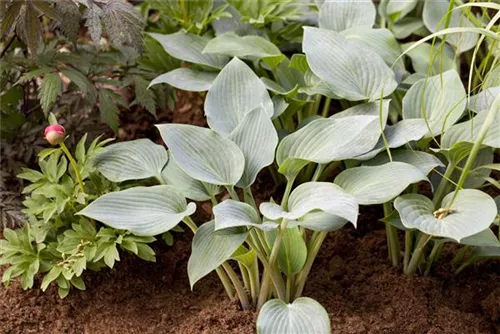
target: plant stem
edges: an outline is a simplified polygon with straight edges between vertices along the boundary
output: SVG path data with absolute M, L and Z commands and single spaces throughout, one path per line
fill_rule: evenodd
M 388 243 L 388 251 L 391 262 L 393 267 L 397 267 L 399 265 L 400 257 L 400 248 L 397 230 L 395 227 L 385 222 L 386 235 Z M 392 212 L 392 205 L 389 201 L 383 204 L 384 215 L 385 217 L 389 216 Z
M 418 242 L 407 269 L 408 270 L 404 272 L 406 273 L 404 274 L 411 275 L 415 274 L 418 268 L 419 263 L 426 245 L 427 243 L 431 238 L 432 237 L 424 233 L 421 233 Z
M 426 264 L 426 268 L 424 272 L 424 276 L 428 276 L 430 273 L 431 268 L 433 263 L 439 256 L 441 252 L 442 248 L 444 244 L 440 243 L 434 243 L 433 247 L 429 256 L 428 260 Z
M 405 244 L 404 263 L 404 272 L 406 272 L 407 271 L 411 255 L 413 240 L 413 231 L 409 230 L 405 230 Z
M 235 297 L 235 291 L 229 278 L 226 273 L 224 269 L 220 267 L 218 267 L 217 269 L 216 267 L 216 272 L 218 275 L 222 283 L 229 298 L 232 299 Z
M 61 142 L 60 145 L 61 148 L 67 157 L 74 171 L 80 188 L 83 193 L 85 193 L 82 178 L 80 173 L 76 162 L 72 155 L 64 143 L 65 142 Z
M 287 303 L 289 303 L 293 300 L 291 300 L 293 285 L 294 287 L 294 275 L 289 275 L 291 276 L 287 276 L 286 283 L 286 291 L 285 302 Z
M 470 246 L 463 246 L 459 251 L 456 256 L 452 259 L 451 263 L 452 267 L 456 267 L 460 261 L 464 258 L 467 252 L 470 248 Z
M 248 296 L 246 292 L 237 275 L 232 268 L 227 262 L 223 262 L 222 266 L 227 273 L 233 285 L 240 300 L 243 309 L 248 311 L 251 307 L 251 305 L 248 299 Z
M 258 298 L 260 291 L 260 284 L 259 269 L 258 258 L 256 255 L 254 259 L 253 270 L 249 270 L 250 278 L 250 289 L 251 293 L 252 303 L 254 306 L 257 304 Z
M 251 205 L 258 213 L 259 211 L 258 209 L 250 187 L 246 187 L 248 188 L 244 188 L 243 192 L 244 198 L 244 202 Z
M 322 111 L 322 117 L 327 118 L 329 113 L 329 110 L 331 102 L 331 98 L 326 98 L 324 102 L 323 108 Z
M 320 177 L 322 173 L 326 166 L 325 164 L 318 164 L 312 177 L 311 181 L 313 182 L 317 181 Z
M 327 235 L 327 232 L 321 232 L 315 231 L 312 236 L 310 242 L 308 246 L 308 254 L 304 266 L 298 275 L 295 284 L 295 290 L 293 299 L 299 298 L 302 294 L 304 287 L 313 264 L 316 257 L 323 242 Z
M 457 183 L 457 187 L 452 199 L 449 204 L 449 207 L 451 207 L 457 196 L 459 191 L 462 187 L 466 180 L 469 172 L 472 167 L 481 148 L 482 143 L 488 132 L 490 126 L 493 122 L 497 113 L 500 113 L 500 94 L 496 96 L 496 97 L 491 106 L 478 134 L 468 158 L 462 172 L 460 177 Z
M 293 185 L 295 178 L 296 177 L 290 178 L 287 177 L 287 182 L 285 190 L 283 197 L 281 207 L 286 210 L 288 206 L 288 199 L 290 195 Z
M 456 167 L 456 163 L 454 162 L 448 165 L 441 181 L 434 195 L 433 202 L 436 209 L 437 209 L 449 189 L 449 184 L 448 180 Z
M 239 262 L 238 261 L 238 266 L 240 270 L 241 275 L 243 280 L 243 285 L 246 291 L 250 291 L 250 278 L 249 273 L 247 269 L 244 265 Z
M 238 201 L 239 201 L 239 197 L 237 193 L 234 188 L 234 186 L 230 185 L 232 186 L 226 186 L 226 188 L 230 195 L 233 200 Z

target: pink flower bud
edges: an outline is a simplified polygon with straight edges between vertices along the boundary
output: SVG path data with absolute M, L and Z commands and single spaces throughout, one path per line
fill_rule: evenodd
M 65 131 L 64 127 L 58 124 L 54 124 L 56 125 L 50 125 L 46 127 L 44 132 L 45 138 L 50 144 L 55 145 L 59 144 L 60 143 L 64 140 L 65 135 Z

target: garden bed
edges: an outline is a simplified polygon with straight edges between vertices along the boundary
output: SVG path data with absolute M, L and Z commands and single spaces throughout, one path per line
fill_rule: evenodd
M 432 277 L 408 277 L 389 265 L 383 227 L 368 213 L 363 213 L 358 229 L 349 228 L 329 234 L 313 269 L 304 295 L 317 299 L 329 312 L 333 333 L 500 333 L 500 261 L 487 261 L 466 269 L 461 275 L 454 277 L 449 269 L 449 260 L 453 254 L 445 252 L 440 262 L 435 266 Z M 254 333 L 256 314 L 250 311 L 240 311 L 237 301 L 228 301 L 215 273 L 195 284 L 194 291 L 190 291 L 186 268 L 191 246 L 191 231 L 178 235 L 173 248 L 157 245 L 157 263 L 149 263 L 132 256 L 124 256 L 114 269 L 86 275 L 87 292 L 73 291 L 66 299 L 60 300 L 55 287 L 44 293 L 38 290 L 23 291 L 17 283 L 0 291 L 1 333 L 191 333 Z

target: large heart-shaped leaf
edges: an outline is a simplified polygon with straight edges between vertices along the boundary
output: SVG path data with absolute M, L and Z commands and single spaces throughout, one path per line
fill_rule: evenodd
M 157 84 L 164 83 L 168 84 L 176 88 L 181 89 L 187 91 L 193 91 L 200 92 L 209 90 L 211 86 L 217 75 L 217 73 L 212 72 L 200 71 L 187 68 L 179 68 L 174 70 L 160 75 L 151 81 L 148 88 L 152 86 Z
M 247 227 L 256 227 L 265 230 L 270 230 L 275 229 L 278 225 L 277 223 L 268 221 L 261 224 L 261 218 L 257 211 L 249 204 L 228 199 L 213 207 L 215 226 L 215 230 L 218 230 L 226 228 L 246 226 Z
M 341 217 L 334 215 L 329 214 L 322 211 L 312 211 L 299 218 L 296 222 L 296 224 L 308 229 L 315 231 L 329 232 L 337 230 L 345 226 L 348 221 Z
M 95 165 L 100 172 L 108 179 L 113 182 L 122 182 L 128 180 L 136 180 L 154 177 L 161 178 L 161 172 L 168 160 L 168 155 L 166 150 L 162 145 L 158 145 L 147 139 L 140 139 L 132 141 L 117 143 L 106 147 L 103 152 L 98 155 L 95 160 Z
M 208 274 L 229 259 L 238 248 L 242 245 L 246 238 L 247 234 L 246 229 L 238 228 L 228 228 L 216 231 L 214 230 L 215 224 L 213 220 L 202 225 L 198 230 L 193 238 L 191 255 L 188 262 L 188 273 L 191 289 L 197 281 Z
M 194 213 L 196 209 L 196 205 L 192 203 L 187 204 L 183 195 L 172 186 L 164 185 L 149 187 L 136 187 L 121 191 L 109 193 L 102 196 L 77 213 L 99 221 L 117 229 L 122 229 L 130 231 L 138 235 L 154 236 L 168 231 L 174 227 L 185 217 Z
M 287 304 L 278 299 L 273 299 L 266 302 L 260 311 L 257 321 L 257 334 L 302 334 L 306 333 L 327 334 L 331 332 L 329 316 L 325 309 L 317 302 L 311 298 L 301 297 L 296 299 L 293 303 Z
M 242 121 L 246 114 L 255 109 L 262 106 L 268 115 L 272 118 L 273 112 L 273 103 L 265 86 L 256 74 L 242 61 L 235 57 L 225 66 L 214 81 L 208 92 L 205 103 L 205 110 L 208 122 L 211 128 L 220 133 L 227 134 L 231 133 L 238 125 Z
M 197 180 L 188 175 L 180 168 L 172 157 L 170 152 L 169 155 L 169 161 L 163 170 L 161 175 L 165 183 L 176 188 L 187 198 L 197 201 L 204 201 L 209 200 L 214 196 L 221 192 L 221 188 L 219 186 Z
M 384 203 L 394 198 L 406 189 L 410 184 L 422 181 L 428 181 L 427 177 L 416 167 L 406 163 L 400 162 L 391 162 L 377 166 L 364 166 L 346 169 L 335 178 L 335 183 L 341 187 L 348 193 L 355 197 L 358 204 L 367 205 Z
M 366 27 L 371 28 L 375 24 L 376 12 L 375 6 L 372 1 L 342 0 L 344 1 L 326 0 L 321 6 L 319 10 L 319 27 L 322 28 L 340 32 L 350 28 L 361 27 Z
M 432 77 L 419 80 L 410 88 L 403 99 L 403 119 L 413 119 L 417 118 L 426 119 L 432 135 L 437 135 L 449 128 L 461 117 L 466 105 L 466 93 L 459 76 L 454 69 Z
M 340 34 L 333 31 L 305 26 L 304 31 L 303 50 L 306 55 L 311 70 L 320 78 L 325 81 L 336 95 L 351 101 L 368 100 L 375 100 L 392 93 L 397 86 L 394 72 L 387 66 L 382 58 L 373 50 L 357 42 L 348 40 Z
M 260 204 L 260 212 L 267 218 L 274 220 L 282 218 L 291 220 L 295 220 L 314 210 L 320 210 L 326 213 L 339 216 L 350 221 L 356 226 L 358 211 L 358 206 L 355 198 L 349 194 L 340 187 L 334 184 L 326 182 L 308 182 L 300 185 L 292 191 L 288 201 L 288 210 L 285 210 L 280 206 L 275 203 L 267 202 Z
M 418 140 L 424 137 L 428 130 L 425 120 L 421 119 L 409 119 L 407 120 L 402 120 L 391 126 L 388 125 L 384 130 L 384 135 L 389 148 L 396 148 L 404 145 L 412 141 Z M 386 148 L 383 138 L 380 138 L 375 147 L 370 152 L 356 157 L 357 160 L 363 160 L 370 159 Z
M 460 243 L 464 245 L 480 247 L 500 247 L 500 242 L 494 232 L 489 228 L 485 229 L 485 230 L 465 238 L 461 239 Z M 445 243 L 448 242 L 456 242 L 455 240 L 447 238 L 442 238 L 444 239 L 435 240 L 435 242 Z
M 431 74 L 433 75 L 441 73 L 445 71 L 456 69 L 456 63 L 454 59 L 454 50 L 448 45 L 434 45 L 434 47 L 428 43 L 423 43 L 410 50 L 406 54 L 411 60 L 415 72 L 427 75 L 432 59 Z M 415 43 L 407 43 L 402 46 L 404 50 L 409 48 Z M 430 57 L 434 55 L 434 59 Z
M 489 227 L 495 218 L 497 210 L 494 200 L 488 195 L 481 191 L 473 189 L 462 189 L 457 195 L 450 208 L 451 201 L 454 196 L 455 192 L 453 192 L 444 197 L 440 210 L 436 210 L 431 200 L 422 195 L 416 194 L 409 194 L 398 197 L 393 204 L 400 215 L 402 223 L 409 228 L 415 228 L 429 235 L 449 238 L 459 241 L 462 239 L 480 232 Z M 449 214 L 444 214 L 445 209 Z
M 260 107 L 247 114 L 241 122 L 228 137 L 235 143 L 236 143 L 243 153 L 245 160 L 245 168 L 242 176 L 237 185 L 242 188 L 248 187 L 253 184 L 259 172 L 265 167 L 273 163 L 275 154 L 276 147 L 278 143 L 278 135 L 274 126 L 269 116 L 262 107 Z
M 203 54 L 202 51 L 210 39 L 193 34 L 179 31 L 172 34 L 167 34 L 149 33 L 149 35 L 158 41 L 169 54 L 176 58 L 189 62 L 208 66 L 219 69 L 223 67 L 228 62 L 229 58 L 226 56 L 207 54 Z
M 190 176 L 200 181 L 211 183 L 217 185 L 235 185 L 242 176 L 245 164 L 245 159 L 243 154 L 237 145 L 230 140 L 209 129 L 190 125 L 180 124 L 164 124 L 162 125 L 156 125 L 164 141 L 168 147 L 178 165 Z
M 392 68 L 399 80 L 403 75 L 406 72 L 404 62 L 402 58 L 398 59 L 402 52 L 401 47 L 390 30 L 386 29 L 376 29 L 355 27 L 342 32 L 341 34 L 348 40 L 356 41 L 361 44 L 375 51 L 384 61 L 388 66 Z
M 430 171 L 437 167 L 444 167 L 444 164 L 435 156 L 431 154 L 425 152 L 412 150 L 396 150 L 391 152 L 392 161 L 399 162 L 403 162 L 414 166 L 418 168 L 424 175 L 428 175 Z M 362 163 L 367 166 L 376 166 L 385 164 L 391 161 L 390 160 L 389 156 L 386 152 L 382 152 L 374 158 Z
M 449 4 L 449 0 L 440 0 L 438 1 L 425 1 L 424 7 L 422 15 L 424 23 L 427 29 L 433 33 L 444 29 L 446 20 L 444 16 L 448 14 Z M 461 53 L 471 49 L 475 46 L 478 39 L 478 34 L 467 32 L 448 34 L 446 40 L 447 42 L 456 47 L 458 52 Z M 467 28 L 474 27 L 474 24 L 467 19 L 466 16 L 461 13 L 461 9 L 454 9 L 451 13 L 451 17 L 448 28 L 463 27 Z M 443 35 L 438 37 L 443 38 Z
M 389 0 L 386 9 L 387 17 L 393 22 L 400 20 L 413 10 L 416 6 L 419 0 Z
M 318 119 L 311 122 L 299 130 L 284 138 L 278 146 L 276 157 L 281 173 L 291 160 L 297 160 L 310 161 L 318 163 L 327 163 L 356 157 L 371 150 L 378 141 L 382 131 L 381 124 L 385 127 L 385 121 L 388 113 L 389 101 L 384 99 L 381 109 L 379 101 L 353 107 L 328 119 Z M 378 116 L 382 108 L 382 122 Z
M 488 114 L 487 112 L 482 112 L 470 120 L 455 125 L 446 131 L 442 138 L 441 144 L 443 149 L 448 149 L 453 147 L 460 142 L 474 143 L 475 142 Z M 482 144 L 496 148 L 500 148 L 500 112 L 496 111 L 495 116 L 482 143 Z M 490 112 L 495 112 L 495 110 L 491 110 Z
M 492 87 L 487 89 L 486 89 L 475 95 L 470 97 L 468 105 L 468 109 L 472 110 L 478 113 L 485 111 L 489 111 L 495 99 L 500 93 L 500 87 Z
M 284 57 L 278 47 L 264 37 L 252 35 L 244 36 L 239 36 L 233 32 L 229 32 L 220 35 L 215 38 L 210 40 L 203 51 L 203 53 L 212 54 L 221 54 L 233 57 L 235 57 L 259 59 L 267 57 L 273 57 L 280 56 Z

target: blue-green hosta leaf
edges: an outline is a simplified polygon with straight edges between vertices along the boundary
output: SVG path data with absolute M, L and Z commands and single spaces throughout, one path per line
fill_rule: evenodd
M 86 216 L 104 223 L 114 228 L 119 229 L 127 230 L 139 235 L 154 236 L 168 231 L 174 227 L 185 217 L 194 213 L 197 206 L 193 203 L 186 204 L 186 200 L 182 194 L 172 186 L 161 185 L 150 187 L 136 187 L 121 191 L 106 194 L 98 198 L 77 214 Z
M 483 231 L 462 239 L 459 244 L 479 247 L 500 247 L 500 242 L 497 238 L 493 231 L 489 227 Z M 456 242 L 455 240 L 447 238 L 443 238 L 445 239 L 435 240 L 438 242 Z
M 214 230 L 215 226 L 214 220 L 202 225 L 198 230 L 193 238 L 191 255 L 188 262 L 188 273 L 191 289 L 197 281 L 214 270 L 230 258 L 233 254 L 243 243 L 247 236 L 246 230 L 241 228 L 228 228 L 216 231 Z
M 297 226 L 287 228 L 284 232 L 281 241 L 278 256 L 278 261 L 281 271 L 287 276 L 293 275 L 299 272 L 303 268 L 307 258 L 307 246 L 301 232 Z M 270 245 L 274 244 L 276 232 L 272 233 L 266 233 L 267 240 Z
M 217 185 L 235 185 L 240 179 L 244 171 L 245 161 L 244 155 L 236 144 L 227 138 L 223 137 L 213 130 L 196 126 L 181 124 L 162 124 L 157 126 L 164 141 L 168 147 L 176 162 L 187 174 L 197 180 Z
M 345 226 L 348 221 L 341 217 L 334 215 L 329 214 L 321 211 L 313 211 L 296 220 L 296 224 L 308 229 L 315 231 L 329 232 L 337 230 Z
M 371 28 L 375 24 L 376 12 L 376 8 L 372 1 L 342 0 L 327 0 L 319 7 L 319 27 L 321 28 L 340 32 L 350 28 L 361 27 L 366 27 Z
M 259 107 L 247 114 L 244 118 L 229 136 L 229 139 L 236 143 L 243 153 L 245 160 L 245 168 L 242 176 L 237 185 L 238 187 L 245 188 L 253 184 L 259 172 L 265 167 L 273 163 L 275 154 L 276 147 L 278 143 L 278 136 L 275 128 L 270 118 L 263 108 Z
M 429 1 L 425 1 L 422 15 L 424 23 L 427 29 L 433 33 L 444 29 L 446 18 L 442 19 L 448 12 L 449 4 L 449 0 Z M 475 46 L 478 39 L 478 34 L 467 32 L 459 33 L 448 34 L 446 40 L 448 43 L 456 47 L 458 52 L 461 53 L 471 49 Z M 461 9 L 455 9 L 451 12 L 451 19 L 448 28 L 463 27 L 467 28 L 474 27 L 474 24 L 467 19 L 461 12 Z M 444 37 L 440 36 L 438 37 L 442 38 Z
M 384 134 L 389 148 L 396 148 L 404 145 L 410 142 L 420 140 L 428 131 L 428 129 L 424 119 L 408 119 L 406 120 L 402 120 L 392 126 L 388 125 L 384 130 Z M 356 157 L 357 160 L 364 160 L 372 158 L 385 149 L 385 144 L 383 138 L 380 138 L 375 147 L 370 152 Z
M 257 334 L 302 334 L 306 333 L 327 334 L 331 332 L 329 316 L 325 309 L 316 301 L 310 298 L 305 297 L 301 297 L 296 299 L 293 303 L 288 304 L 278 299 L 273 299 L 266 302 L 260 311 L 257 321 Z
M 208 122 L 211 128 L 222 134 L 228 134 L 232 132 L 244 118 L 246 114 L 258 107 L 262 106 L 268 115 L 272 117 L 274 111 L 273 104 L 266 87 L 252 69 L 242 61 L 235 57 L 225 66 L 214 81 L 208 92 L 205 103 L 205 110 Z
M 259 59 L 267 57 L 273 57 L 280 56 L 284 57 L 278 47 L 268 40 L 263 37 L 254 35 L 244 36 L 241 37 L 233 32 L 229 32 L 218 36 L 215 38 L 210 40 L 203 51 L 203 53 L 210 54 L 220 54 L 232 57 L 238 57 L 252 59 Z
M 396 197 L 407 188 L 410 184 L 422 181 L 428 181 L 427 177 L 416 167 L 406 163 L 400 162 L 390 162 L 385 164 L 377 166 L 363 166 L 347 169 L 340 173 L 335 179 L 335 183 L 341 187 L 348 193 L 355 197 L 357 202 L 362 205 L 379 204 L 384 203 Z
M 303 49 L 311 69 L 318 77 L 327 82 L 332 91 L 337 95 L 350 101 L 369 100 L 375 100 L 392 93 L 397 86 L 394 72 L 387 66 L 382 58 L 373 50 L 355 41 L 348 40 L 337 32 L 311 27 L 304 27 Z
M 181 89 L 187 91 L 193 91 L 200 92 L 209 90 L 211 86 L 217 75 L 217 73 L 211 72 L 200 71 L 187 68 L 179 68 L 174 70 L 160 75 L 151 81 L 148 88 L 152 86 L 157 84 L 164 83 L 168 84 L 176 88 Z
M 470 97 L 468 105 L 468 109 L 472 110 L 478 113 L 484 112 L 485 111 L 489 111 L 495 99 L 500 93 L 500 87 L 493 87 L 486 89 L 475 95 Z
M 387 5 L 386 11 L 389 19 L 393 22 L 395 22 L 403 18 L 415 8 L 419 0 L 390 0 Z
M 137 139 L 137 140 L 113 144 L 106 147 L 103 152 L 98 155 L 95 160 L 95 166 L 106 178 L 113 182 L 122 182 L 128 180 L 136 180 L 154 177 L 160 178 L 161 172 L 168 160 L 168 155 L 166 150 L 162 145 L 158 145 L 147 139 Z
M 260 216 L 256 210 L 249 204 L 228 199 L 227 199 L 213 208 L 215 223 L 215 230 L 218 230 L 226 228 L 246 226 L 249 227 L 256 227 L 265 230 L 270 230 L 275 229 L 278 225 L 277 223 L 268 221 L 263 223 L 262 224 Z
M 397 60 L 402 52 L 401 47 L 390 30 L 386 29 L 382 29 L 362 28 L 356 27 L 344 31 L 341 33 L 346 39 L 355 41 L 375 51 L 384 61 L 389 67 L 391 67 L 396 74 L 398 81 L 406 71 L 403 59 Z
M 442 52 L 439 54 L 440 45 L 436 44 L 433 48 L 432 45 L 428 43 L 422 43 L 405 54 L 411 59 L 411 61 L 415 72 L 427 75 L 432 55 L 434 57 L 431 68 L 432 68 L 432 75 L 438 74 L 450 70 L 456 70 L 456 63 L 454 57 L 454 51 L 449 45 L 445 45 Z M 404 50 L 409 48 L 415 43 L 407 43 L 402 46 Z
M 485 183 L 485 179 L 489 177 L 491 173 L 491 169 L 487 168 L 479 168 L 482 166 L 487 166 L 493 163 L 494 157 L 494 153 L 492 147 L 485 147 L 480 149 L 474 161 L 470 172 L 467 176 L 465 183 L 463 184 L 463 188 L 479 188 Z M 461 175 L 461 171 L 455 170 L 451 177 L 452 179 L 457 181 Z M 458 165 L 458 167 L 464 168 L 467 161 L 467 159 L 463 159 Z
M 455 125 L 446 131 L 442 138 L 441 143 L 442 148 L 446 149 L 450 149 L 460 142 L 474 143 L 488 114 L 487 112 L 482 112 L 470 120 Z M 496 148 L 500 148 L 500 112 L 497 111 L 494 119 L 482 143 L 484 145 Z
M 282 218 L 293 220 L 299 219 L 308 213 L 314 210 L 320 210 L 326 213 L 339 216 L 352 222 L 356 227 L 358 211 L 358 206 L 355 198 L 349 194 L 340 187 L 332 183 L 324 182 L 308 182 L 300 185 L 292 191 L 288 201 L 288 210 L 285 210 L 280 206 L 275 203 L 267 202 L 260 204 L 260 212 L 267 218 L 274 220 Z
M 442 210 L 437 210 L 430 199 L 422 195 L 416 194 L 409 194 L 398 197 L 394 203 L 395 208 L 399 212 L 402 222 L 406 227 L 419 229 L 421 231 L 432 236 L 445 237 L 453 239 L 459 242 L 464 238 L 471 236 L 484 230 L 489 227 L 495 218 L 497 211 L 494 200 L 487 194 L 478 190 L 472 189 L 461 189 L 451 207 L 449 206 L 455 192 L 453 192 L 444 197 L 440 208 L 450 210 L 448 214 L 443 218 Z
M 169 161 L 162 171 L 161 176 L 165 183 L 176 188 L 187 198 L 197 201 L 203 201 L 210 200 L 214 196 L 221 192 L 221 187 L 219 186 L 197 180 L 185 173 L 178 165 L 175 161 L 170 152 L 169 153 Z
M 399 162 L 403 162 L 414 166 L 418 168 L 424 175 L 428 175 L 434 168 L 439 167 L 444 167 L 444 164 L 435 156 L 431 154 L 425 152 L 412 150 L 394 150 L 396 151 L 391 151 L 392 161 Z M 364 162 L 363 161 L 363 165 L 368 166 L 375 166 L 382 165 L 386 163 L 390 162 L 388 154 L 384 151 L 372 159 Z
M 422 118 L 427 120 L 432 135 L 438 135 L 444 130 L 448 129 L 459 120 L 466 106 L 466 93 L 461 81 L 460 77 L 455 70 L 451 70 L 426 79 L 422 79 L 416 82 L 408 91 L 403 99 L 403 119 L 409 119 Z
M 327 163 L 356 157 L 371 150 L 378 141 L 382 131 L 380 124 L 380 102 L 374 102 L 355 106 L 327 119 L 318 119 L 313 121 L 294 133 L 284 138 L 279 144 L 276 157 L 281 172 L 285 172 L 285 168 L 293 160 L 311 161 L 318 163 Z M 385 122 L 388 112 L 389 100 L 384 100 L 382 107 L 382 123 L 385 127 Z
M 205 65 L 214 68 L 221 69 L 229 60 L 229 58 L 225 56 L 208 54 L 203 54 L 202 51 L 208 43 L 209 39 L 196 35 L 180 31 L 175 33 L 166 35 L 155 33 L 149 33 L 150 36 L 157 40 L 170 55 L 178 59 L 197 64 Z
M 418 18 L 410 17 L 406 17 L 401 20 L 397 22 L 393 25 L 392 30 L 396 38 L 400 39 L 404 39 L 420 29 L 424 28 L 424 24 L 422 20 Z

